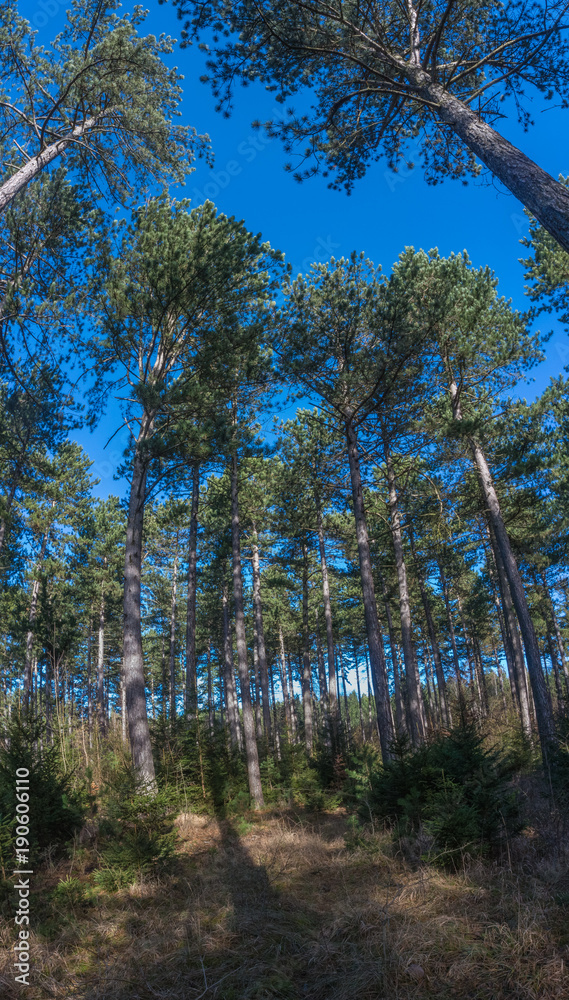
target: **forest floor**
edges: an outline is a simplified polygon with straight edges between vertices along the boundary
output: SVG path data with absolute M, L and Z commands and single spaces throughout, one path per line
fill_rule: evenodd
M 40 921 L 31 935 L 31 986 L 13 984 L 13 924 L 5 920 L 0 936 L 0 994 L 4 1000 L 25 996 L 27 1000 L 217 1000 L 407 1000 L 413 998 L 552 1000 L 569 996 L 569 870 L 559 862 L 559 851 L 535 846 L 536 834 L 530 828 L 510 846 L 510 858 L 501 863 L 472 863 L 454 874 L 404 859 L 388 834 L 355 835 L 345 812 L 311 814 L 300 810 L 273 811 L 232 821 L 185 813 L 176 820 L 180 841 L 171 873 L 113 893 L 92 887 L 94 850 L 81 848 L 72 859 L 48 865 L 35 875 L 31 909 Z M 69 875 L 80 879 L 89 890 L 85 902 L 58 904 L 54 888 Z

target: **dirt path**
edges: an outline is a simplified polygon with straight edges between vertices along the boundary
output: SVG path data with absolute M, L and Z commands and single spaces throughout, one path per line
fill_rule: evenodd
M 422 998 L 489 1000 L 569 1000 L 569 894 L 544 860 L 539 873 L 524 878 L 487 864 L 453 876 L 428 868 L 411 868 L 395 856 L 388 837 L 380 836 L 351 844 L 347 819 L 342 813 L 313 815 L 287 812 L 231 822 L 190 815 L 179 817 L 180 848 L 173 873 L 113 894 L 89 889 L 89 901 L 65 908 L 53 902 L 50 892 L 69 872 L 91 886 L 89 855 L 46 872 L 31 906 L 42 920 L 32 937 L 33 986 L 15 991 L 11 969 L 12 924 L 4 920 L 1 939 L 4 968 L 0 980 L 0 995 L 7 1000 L 25 995 L 27 1000 L 295 1000 L 399 1000 Z

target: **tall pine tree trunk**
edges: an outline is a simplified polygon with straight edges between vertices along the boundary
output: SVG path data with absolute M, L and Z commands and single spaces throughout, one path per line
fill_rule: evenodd
M 302 544 L 303 567 L 302 572 L 302 686 L 305 742 L 307 753 L 311 755 L 313 746 L 313 731 L 311 685 L 311 668 L 310 659 L 308 591 L 308 546 L 305 538 Z
M 104 663 L 105 641 L 105 608 L 104 585 L 102 583 L 99 610 L 98 633 L 97 668 L 97 691 L 98 723 L 100 733 L 104 735 L 107 729 L 107 718 L 105 710 L 104 685 Z
M 391 744 L 394 738 L 394 733 L 389 694 L 387 671 L 378 619 L 367 526 L 363 496 L 358 443 L 356 430 L 352 420 L 348 418 L 345 422 L 345 426 L 352 491 L 353 506 L 359 557 L 363 601 L 372 677 L 376 696 L 376 706 L 382 755 L 385 762 L 391 758 Z
M 223 624 L 223 634 L 224 638 L 223 651 L 224 680 L 225 686 L 225 695 L 231 742 L 233 746 L 241 746 L 242 742 L 238 708 L 237 695 L 233 662 L 231 635 L 229 616 L 229 601 L 227 584 L 224 580 L 222 592 Z
M 36 621 L 40 587 L 40 581 L 39 574 L 46 552 L 49 533 L 49 528 L 44 534 L 38 558 L 35 569 L 35 575 L 33 580 L 29 614 L 28 621 L 29 626 L 26 638 L 26 650 L 24 668 L 24 711 L 26 714 L 29 710 L 32 679 L 33 646 L 34 634 L 34 627 Z
M 443 727 L 447 728 L 453 724 L 448 704 L 446 685 L 441 654 L 430 604 L 426 590 L 422 572 L 415 549 L 413 531 L 409 527 L 409 539 L 423 606 L 434 662 L 441 709 L 441 719 Z
M 151 794 L 157 790 L 147 714 L 141 626 L 141 580 L 144 510 L 146 494 L 147 460 L 141 455 L 141 447 L 146 437 L 144 424 L 141 429 L 134 456 L 127 521 L 124 582 L 123 664 L 129 736 L 134 768 L 141 785 Z M 150 431 L 151 420 L 146 423 Z
M 234 452 L 231 462 L 231 516 L 232 538 L 233 586 L 235 613 L 235 623 L 238 665 L 240 680 L 244 735 L 249 787 L 253 808 L 260 809 L 264 804 L 259 765 L 258 750 L 255 735 L 255 727 L 251 702 L 243 600 L 243 589 L 241 563 L 237 457 Z
M 553 715 L 541 664 L 539 647 L 522 579 L 501 512 L 499 501 L 485 455 L 477 439 L 470 436 L 468 439 L 483 496 L 488 520 L 501 558 L 522 636 L 534 702 L 537 726 L 544 755 L 547 756 L 548 745 L 554 734 Z M 449 387 L 454 416 L 457 421 L 463 421 L 458 390 L 455 382 L 452 380 Z
M 328 567 L 326 556 L 325 543 L 321 509 L 319 497 L 316 495 L 317 513 L 317 525 L 322 582 L 322 588 L 326 634 L 326 641 L 328 668 L 328 686 L 329 694 L 328 698 L 329 708 L 333 728 L 337 726 L 337 701 L 338 695 L 335 668 L 333 628 L 329 583 Z
M 412 627 L 409 595 L 402 537 L 399 507 L 393 466 L 389 449 L 385 444 L 384 449 L 388 483 L 388 500 L 391 524 L 391 532 L 396 564 L 398 582 L 402 645 L 405 669 L 407 702 L 409 711 L 410 734 L 412 742 L 415 746 L 425 739 L 425 731 L 421 700 L 421 693 L 417 669 L 412 646 Z
M 177 590 L 178 564 L 179 555 L 178 551 L 179 537 L 177 532 L 176 539 L 176 544 L 171 595 L 170 623 L 169 642 L 169 675 L 170 697 L 170 721 L 173 722 L 176 716 L 176 682 L 175 659 L 176 635 Z
M 194 717 L 197 713 L 197 681 L 195 635 L 196 623 L 197 558 L 197 539 L 199 496 L 199 465 L 196 461 L 192 467 L 192 496 L 188 553 L 187 591 L 186 630 L 186 714 L 190 717 Z
M 253 580 L 253 599 L 257 638 L 257 645 L 260 679 L 262 698 L 263 723 L 266 736 L 270 740 L 271 732 L 271 717 L 269 701 L 269 682 L 263 620 L 261 586 L 261 579 L 256 525 L 253 525 L 252 556 Z

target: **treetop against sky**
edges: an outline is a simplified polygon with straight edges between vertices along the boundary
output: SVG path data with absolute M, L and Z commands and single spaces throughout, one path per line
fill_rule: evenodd
M 174 194 L 191 198 L 193 206 L 211 198 L 221 212 L 244 219 L 248 228 L 284 251 L 294 273 L 307 271 L 312 263 L 360 251 L 387 271 L 405 246 L 429 248 L 436 245 L 443 255 L 466 248 L 475 265 L 490 264 L 500 279 L 500 293 L 512 298 L 515 307 L 527 309 L 520 239 L 528 232 L 528 221 L 519 202 L 486 173 L 464 184 L 451 180 L 428 186 L 420 164 L 419 141 L 410 138 L 405 160 L 393 174 L 385 159 L 371 165 L 348 197 L 344 191 L 329 190 L 327 179 L 317 175 L 299 186 L 283 168 L 286 158 L 279 140 L 253 128 L 251 122 L 282 118 L 289 103 L 282 105 L 257 80 L 236 91 L 231 117 L 225 118 L 215 112 L 216 99 L 199 78 L 205 73 L 206 55 L 195 45 L 182 49 L 178 45 L 165 60 L 172 67 L 177 65 L 184 78 L 181 124 L 193 126 L 198 134 L 209 133 L 215 158 L 212 169 L 202 160 Z M 537 89 L 529 90 L 523 100 L 534 123 L 526 132 L 518 121 L 514 100 L 508 96 L 500 106 L 495 128 L 554 177 L 567 172 L 569 145 L 566 114 L 557 100 L 547 102 Z M 117 413 L 110 411 L 93 437 L 86 429 L 75 436 L 94 459 L 102 496 L 117 490 L 112 477 L 119 463 L 126 436 L 118 435 L 105 451 L 104 445 L 117 427 Z M 36 42 L 47 46 L 64 25 L 66 6 L 57 0 L 21 0 L 19 11 L 37 31 Z M 520 390 L 531 398 L 569 361 L 569 345 L 565 334 L 553 318 L 545 317 L 540 326 L 555 331 L 546 349 L 547 361 L 535 372 L 536 383 Z M 140 32 L 167 33 L 180 39 L 182 26 L 172 6 L 152 4 Z M 291 102 L 304 111 L 308 105 L 307 94 L 300 94 Z

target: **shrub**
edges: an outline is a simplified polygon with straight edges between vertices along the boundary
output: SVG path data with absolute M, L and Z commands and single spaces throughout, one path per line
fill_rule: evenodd
M 37 720 L 30 720 L 14 715 L 0 736 L 0 817 L 2 865 L 6 865 L 7 854 L 13 854 L 14 828 L 13 821 L 16 805 L 16 772 L 18 768 L 27 768 L 29 772 L 30 858 L 31 862 L 38 854 L 52 848 L 59 849 L 72 838 L 75 831 L 82 823 L 84 810 L 80 794 L 72 789 L 73 774 L 64 767 L 57 743 L 49 744 L 46 739 L 45 725 Z
M 417 749 L 412 749 L 406 740 L 398 740 L 394 745 L 394 758 L 384 765 L 375 767 L 371 755 L 362 754 L 359 769 L 350 773 L 351 782 L 358 794 L 359 814 L 364 821 L 374 817 L 392 822 L 396 837 L 406 836 L 417 839 L 426 834 L 431 842 L 430 857 L 451 863 L 459 853 L 485 854 L 499 846 L 503 838 L 521 829 L 518 795 L 507 786 L 513 771 L 512 762 L 506 754 L 484 746 L 484 736 L 473 723 L 461 723 L 448 734 L 437 736 Z

